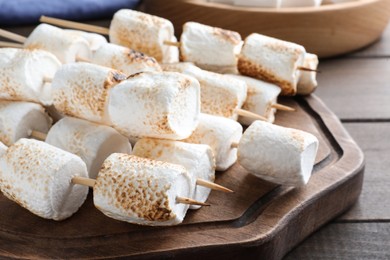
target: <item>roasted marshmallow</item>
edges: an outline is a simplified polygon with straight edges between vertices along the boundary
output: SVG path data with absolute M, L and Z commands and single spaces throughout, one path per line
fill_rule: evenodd
M 14 201 L 31 212 L 43 218 L 57 220 L 62 220 L 69 217 L 76 212 L 83 203 L 86 198 L 88 191 L 88 187 L 80 185 L 75 185 L 70 182 L 74 176 L 87 177 L 87 170 L 84 162 L 77 156 L 52 146 L 43 142 L 31 139 L 21 139 L 6 150 L 6 152 L 0 159 L 0 189 L 5 196 Z
M 131 155 L 115 153 L 109 156 L 105 161 L 99 173 L 94 186 L 93 199 L 95 206 L 106 215 L 115 219 L 141 225 L 164 226 L 178 224 L 182 222 L 189 207 L 187 204 L 179 203 L 176 200 L 177 197 L 190 197 L 193 193 L 193 185 L 189 176 L 186 170 L 183 166 L 142 158 Z
M 243 128 L 240 124 L 233 120 L 227 118 L 205 114 L 201 114 L 199 118 L 199 124 L 191 136 L 183 141 L 188 143 L 205 144 L 210 146 L 214 154 L 216 163 L 216 170 L 223 171 L 227 169 L 235 163 L 237 159 L 237 149 L 232 145 L 238 143 L 242 135 Z
M 263 35 L 253 33 L 246 38 L 238 61 L 238 69 L 241 74 L 267 81 L 277 85 L 282 88 L 281 95 L 295 95 L 297 91 L 297 84 L 300 74 L 299 68 L 303 65 L 305 50 L 303 46 Z
M 134 147 L 133 155 L 146 158 L 181 165 L 186 168 L 192 180 L 192 182 L 195 188 L 194 194 L 190 197 L 197 201 L 205 202 L 210 194 L 210 189 L 196 184 L 197 179 L 205 180 L 213 183 L 215 179 L 215 161 L 213 153 L 211 149 L 208 145 L 187 143 L 178 141 L 146 138 L 139 140 Z M 197 209 L 201 206 L 191 205 L 190 209 Z
M 46 133 L 49 131 L 52 121 L 45 111 L 41 105 L 35 103 L 14 101 L 0 101 L 0 141 L 6 145 L 9 146 L 16 142 L 18 140 L 22 138 L 27 138 L 31 136 L 32 131 L 37 131 L 42 133 Z
M 292 186 L 301 186 L 307 183 L 311 175 L 316 156 L 319 143 L 317 138 L 311 134 L 300 130 L 278 126 L 267 122 L 259 121 L 255 121 L 245 131 L 239 143 L 238 150 L 238 161 L 240 165 L 256 176 L 275 183 Z
M 315 91 L 316 88 L 318 84 L 316 78 L 316 71 L 301 71 L 301 74 L 298 82 L 297 89 L 297 94 L 302 95 L 307 95 Z M 312 69 L 313 70 L 317 70 L 318 65 L 319 61 L 317 55 L 308 53 L 306 53 L 303 66 L 306 68 Z
M 56 123 L 50 130 L 46 138 L 46 142 L 61 149 L 77 155 L 86 163 L 89 177 L 95 179 L 100 168 L 106 158 L 113 153 L 131 153 L 131 146 L 127 138 L 118 133 L 116 130 L 108 126 L 100 125 L 80 119 L 68 117 L 65 117 Z
M 106 38 L 100 34 L 87 32 L 79 30 L 66 29 L 66 30 L 64 31 L 69 32 L 78 37 L 81 37 L 88 41 L 89 47 L 92 52 L 93 53 L 102 46 L 103 46 L 108 43 L 107 42 Z

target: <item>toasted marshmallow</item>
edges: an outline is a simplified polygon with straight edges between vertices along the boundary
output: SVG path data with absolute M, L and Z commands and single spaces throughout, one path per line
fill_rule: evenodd
M 102 124 L 110 125 L 111 123 L 108 114 L 109 90 L 120 81 L 126 79 L 125 75 L 115 70 L 105 67 L 88 63 L 78 62 L 63 65 L 56 73 L 52 83 L 53 99 L 53 103 L 56 109 L 63 114 L 74 117 L 80 118 Z
M 242 41 L 239 33 L 194 22 L 186 22 L 183 27 L 183 32 L 180 38 L 180 57 L 181 61 L 191 62 L 204 69 L 222 73 L 227 71 L 233 73 L 236 71 L 237 63 L 237 56 L 240 52 Z M 230 67 L 231 71 L 225 69 Z
M 102 46 L 106 44 L 107 44 L 107 39 L 103 36 L 99 34 L 95 33 L 85 32 L 85 31 L 69 29 L 65 29 L 66 32 L 69 32 L 78 37 L 81 37 L 88 41 L 89 47 L 89 48 L 92 52 L 93 53 L 94 52 Z
M 255 121 L 247 129 L 244 133 L 239 143 L 238 150 L 238 162 L 251 173 L 261 178 L 275 183 L 293 186 L 301 186 L 307 183 L 311 175 L 316 156 L 319 143 L 317 138 L 311 134 L 300 130 L 278 126 L 267 122 L 259 121 Z
M 154 57 L 159 62 L 169 62 L 170 57 L 164 57 L 165 54 L 169 53 L 169 49 L 178 47 L 166 45 L 165 46 L 164 41 L 170 41 L 174 40 L 174 29 L 173 25 L 169 20 L 137 11 L 126 9 L 121 9 L 115 13 L 110 25 L 109 34 L 110 42 L 130 48 L 144 53 L 149 56 Z
M 199 124 L 191 136 L 183 141 L 188 143 L 203 144 L 209 145 L 214 153 L 216 165 L 216 170 L 223 171 L 227 169 L 235 163 L 237 159 L 237 149 L 231 146 L 233 144 L 237 144 L 241 138 L 243 129 L 241 125 L 235 121 L 227 118 L 205 114 L 200 113 Z
M 297 89 L 297 94 L 302 95 L 307 95 L 314 92 L 318 84 L 316 78 L 316 74 L 318 74 L 314 71 L 301 71 L 301 74 L 298 82 Z M 304 64 L 302 65 L 306 68 L 309 68 L 313 70 L 316 70 L 318 66 L 319 61 L 317 55 L 308 53 L 306 53 L 305 56 Z
M 268 122 L 274 122 L 276 109 L 271 106 L 277 102 L 277 98 L 281 91 L 279 87 L 273 84 L 269 83 L 253 78 L 245 76 L 237 75 L 229 75 L 235 78 L 245 81 L 247 85 L 247 97 L 242 107 L 242 109 L 249 111 L 262 116 L 266 118 Z M 244 125 L 250 125 L 255 119 L 240 116 L 238 121 Z
M 194 193 L 191 197 L 195 200 L 202 202 L 206 201 L 210 193 L 210 189 L 196 184 L 197 179 L 200 179 L 212 182 L 215 180 L 215 161 L 213 153 L 211 149 L 208 145 L 187 143 L 178 141 L 157 139 L 147 138 L 139 140 L 134 147 L 133 155 L 146 158 L 171 163 L 184 166 L 188 172 L 192 180 L 192 182 L 195 188 Z M 201 206 L 191 205 L 189 209 L 197 209 Z
M 33 130 L 38 131 L 42 133 L 46 133 L 48 132 L 52 122 L 51 118 L 46 113 L 41 105 L 35 103 L 25 102 L 18 102 L 6 101 L 2 100 L 4 101 L 0 101 L 0 141 L 4 143 L 5 145 L 10 146 L 18 140 L 22 138 L 29 138 Z
M 2 157 L 5 153 L 6 155 L 6 152 L 8 148 L 8 147 L 1 142 L 0 143 L 0 157 Z M 1 190 L 1 184 L 0 186 L 0 192 Z
M 124 154 L 111 154 L 105 161 L 94 185 L 94 195 L 93 200 L 96 207 L 106 215 L 115 219 L 141 225 L 161 226 L 174 225 L 182 222 L 188 209 L 188 204 L 176 203 L 176 197 L 190 197 L 193 193 L 193 185 L 186 169 L 182 166 L 138 157 Z
M 139 72 L 148 71 L 161 71 L 161 68 L 155 59 L 137 51 L 132 50 L 125 47 L 109 43 L 102 46 L 98 49 L 94 53 L 91 60 L 92 63 L 100 65 L 109 67 L 120 71 L 126 75 L 131 75 Z
M 0 64 L 2 64 L 2 67 L 9 63 L 16 55 L 17 53 L 22 51 L 22 49 L 18 48 L 0 48 Z
M 157 138 L 178 140 L 186 138 L 191 135 L 192 131 L 197 127 L 200 110 L 200 97 L 199 82 L 194 78 L 175 72 L 142 72 L 144 73 L 134 74 L 128 79 L 117 85 L 110 91 L 109 110 L 109 114 L 114 128 L 127 137 L 153 137 Z
M 281 0 L 280 7 L 313 7 L 320 6 L 322 2 L 322 0 Z
M 238 69 L 241 74 L 253 77 L 273 83 L 279 86 L 282 90 L 281 95 L 295 95 L 297 91 L 297 84 L 300 74 L 299 67 L 303 65 L 305 50 L 303 46 L 289 42 L 266 36 L 255 33 L 253 33 L 246 38 L 238 61 Z
M 229 75 L 224 75 L 203 70 L 190 63 L 177 63 L 175 64 L 166 64 L 162 65 L 163 69 L 167 71 L 176 71 L 196 78 L 200 82 L 201 98 L 201 112 L 213 115 L 221 116 L 237 120 L 238 116 L 235 110 L 242 107 L 247 95 L 247 87 L 245 82 L 241 80 L 233 78 Z
M 43 50 L 19 50 L 7 63 L 0 63 L 0 99 L 11 100 L 36 102 L 44 105 L 48 105 L 52 104 L 52 94 L 50 84 L 51 83 L 45 82 L 45 78 L 52 78 L 61 65 L 61 64 L 55 56 L 48 52 Z
M 82 37 L 54 26 L 42 23 L 36 27 L 26 40 L 23 46 L 28 49 L 42 49 L 52 53 L 63 63 L 68 63 L 76 61 L 78 57 L 85 60 L 90 60 L 91 56 L 91 50 L 88 41 Z
M 88 191 L 88 187 L 80 185 L 75 185 L 70 182 L 74 176 L 87 177 L 87 170 L 84 162 L 77 156 L 59 149 L 43 142 L 31 139 L 21 139 L 17 142 L 8 148 L 6 152 L 0 159 L 0 188 L 4 195 L 17 203 L 31 212 L 43 218 L 57 220 L 62 220 L 69 217 L 78 210 L 86 198 Z
M 118 133 L 116 130 L 108 126 L 100 125 L 83 120 L 69 117 L 65 117 L 56 123 L 50 130 L 45 141 L 50 144 L 64 150 L 77 155 L 86 163 L 89 177 L 95 179 L 104 160 L 112 153 L 131 153 L 131 146 L 127 138 Z
M 281 7 L 281 2 L 284 0 L 234 0 L 234 5 L 242 6 L 259 7 L 264 7 L 277 8 Z

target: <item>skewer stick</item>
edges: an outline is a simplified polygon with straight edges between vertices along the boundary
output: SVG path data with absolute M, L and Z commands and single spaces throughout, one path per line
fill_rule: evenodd
M 231 148 L 238 148 L 239 144 L 240 143 L 232 143 L 231 146 Z
M 245 110 L 238 108 L 236 109 L 235 110 L 235 111 L 238 115 L 251 118 L 260 120 L 265 121 L 266 121 L 268 120 L 264 117 L 255 113 Z
M 279 110 L 286 111 L 296 111 L 296 109 L 288 106 L 283 105 L 278 103 L 275 103 L 271 105 L 271 107 Z
M 20 43 L 24 43 L 25 42 L 27 38 L 18 34 L 13 33 L 2 29 L 0 29 L 0 36 L 1 36 L 8 39 L 13 40 Z
M 34 130 L 32 130 L 30 136 L 31 137 L 32 137 L 38 140 L 43 141 L 46 139 L 47 135 L 47 134 Z
M 197 185 L 209 188 L 215 190 L 221 191 L 223 192 L 227 192 L 231 193 L 234 192 L 234 191 L 225 187 L 212 182 L 201 179 L 197 179 L 196 182 Z
M 313 69 L 305 67 L 299 66 L 297 69 L 299 70 L 311 72 L 315 72 L 320 73 L 320 71 L 316 69 Z
M 44 76 L 43 78 L 43 82 L 46 83 L 51 83 L 53 79 L 50 77 Z
M 165 41 L 163 41 L 164 46 L 165 45 L 179 47 L 181 46 L 181 43 L 179 42 Z
M 194 200 L 190 198 L 182 197 L 177 196 L 176 198 L 176 202 L 179 203 L 187 204 L 192 205 L 206 206 L 210 206 L 210 204 L 205 203 Z
M 61 19 L 44 16 L 40 16 L 40 22 L 51 24 L 64 27 L 69 28 L 87 31 L 101 34 L 105 35 L 109 35 L 109 28 L 81 23 L 77 22 L 69 21 Z
M 18 43 L 9 42 L 5 41 L 0 41 L 0 47 L 1 47 L 5 48 L 3 47 L 19 48 L 24 48 L 24 46 L 22 44 Z

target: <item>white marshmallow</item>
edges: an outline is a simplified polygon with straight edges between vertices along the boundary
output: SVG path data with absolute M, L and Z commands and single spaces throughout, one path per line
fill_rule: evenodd
M 52 122 L 51 118 L 45 113 L 44 108 L 40 105 L 35 103 L 25 102 L 0 101 L 0 141 L 4 143 L 5 145 L 10 146 L 18 140 L 22 138 L 28 138 L 33 130 L 38 131 L 42 133 L 46 133 L 48 132 Z
M 194 193 L 191 197 L 195 200 L 202 202 L 206 201 L 210 193 L 210 189 L 196 184 L 197 179 L 201 179 L 207 181 L 214 182 L 215 178 L 215 161 L 213 153 L 211 149 L 208 145 L 187 143 L 178 141 L 157 139 L 145 138 L 139 140 L 134 147 L 133 155 L 145 158 L 181 165 L 186 168 L 192 180 L 192 182 L 195 188 Z M 191 205 L 189 209 L 197 209 L 201 206 Z
M 81 58 L 85 60 L 90 60 L 91 56 L 91 50 L 88 41 L 82 37 L 54 26 L 42 23 L 43 24 L 38 25 L 25 41 L 24 47 L 28 49 L 42 49 L 52 53 L 63 63 L 68 63 L 77 61 L 77 57 Z
M 127 75 L 131 75 L 139 72 L 146 71 L 161 71 L 161 68 L 155 59 L 144 54 L 127 48 L 122 46 L 117 45 L 108 43 L 100 47 L 93 55 L 91 61 L 92 63 L 100 65 L 105 66 L 118 70 Z
M 104 160 L 112 153 L 131 153 L 131 146 L 127 138 L 118 133 L 116 130 L 108 126 L 100 125 L 76 118 L 66 117 L 56 123 L 50 130 L 45 141 L 48 143 L 61 149 L 77 155 L 86 163 L 89 177 L 95 179 Z
M 281 0 L 280 8 L 281 7 L 316 7 L 321 5 L 322 1 L 323 0 Z
M 111 125 L 108 113 L 109 92 L 112 87 L 122 80 L 126 79 L 126 76 L 115 70 L 105 67 L 88 63 L 78 62 L 63 65 L 56 73 L 52 82 L 53 102 L 56 109 L 60 112 L 66 115 L 83 119 L 102 124 Z
M 266 7 L 277 8 L 281 7 L 281 2 L 284 0 L 234 0 L 234 5 L 242 6 L 259 7 Z
M 6 155 L 6 152 L 8 148 L 8 147 L 1 142 L 0 143 L 0 157 L 2 157 L 5 153 Z M 0 189 L 1 191 L 1 187 L 0 185 Z
M 262 35 L 255 33 L 253 33 L 246 38 L 238 61 L 238 69 L 241 74 L 253 77 L 273 83 L 279 86 L 282 90 L 281 95 L 296 95 L 297 83 L 299 78 L 300 72 L 297 68 L 303 65 L 305 50 L 303 46 L 293 43 Z
M 301 74 L 298 82 L 297 89 L 297 94 L 303 95 L 307 95 L 314 92 L 318 84 L 316 78 L 316 74 L 318 74 L 314 71 L 301 71 Z M 306 53 L 305 56 L 304 64 L 302 65 L 306 68 L 309 68 L 315 70 L 317 69 L 319 62 L 317 55 L 308 53 Z
M 200 110 L 200 97 L 199 82 L 194 78 L 175 72 L 142 72 L 144 73 L 134 74 L 128 79 L 117 85 L 110 91 L 109 112 L 113 127 L 126 136 L 141 137 L 153 137 L 157 138 L 178 140 L 186 138 L 191 135 L 192 131 L 197 127 Z
M 205 114 L 201 114 L 199 118 L 199 124 L 191 136 L 183 141 L 185 142 L 199 144 L 206 144 L 210 146 L 214 154 L 216 163 L 216 170 L 223 171 L 227 169 L 235 163 L 237 159 L 237 149 L 231 146 L 234 143 L 238 143 L 242 135 L 243 128 L 240 124 L 233 120 L 227 118 Z
M 85 32 L 85 31 L 69 29 L 65 29 L 66 32 L 69 32 L 78 37 L 81 37 L 85 39 L 89 43 L 89 47 L 92 52 L 92 53 L 98 49 L 102 46 L 106 44 L 107 44 L 107 39 L 103 36 L 99 34 L 95 33 Z
M 169 20 L 137 11 L 126 9 L 121 9 L 115 13 L 111 22 L 109 33 L 110 42 L 130 48 L 144 53 L 154 58 L 159 62 L 169 62 L 169 58 L 163 56 L 169 52 L 169 49 L 178 47 L 169 46 L 162 43 L 165 41 L 170 41 L 174 40 L 174 29 L 173 25 Z
M 244 133 L 240 141 L 238 148 L 238 162 L 251 173 L 266 180 L 280 184 L 295 186 L 301 186 L 307 183 L 311 175 L 319 143 L 317 138 L 311 134 L 300 130 L 278 126 L 267 122 L 259 121 L 255 121 Z
M 175 64 L 166 64 L 162 65 L 163 69 L 169 71 L 176 71 L 196 78 L 200 82 L 201 98 L 201 112 L 214 115 L 221 116 L 237 120 L 238 116 L 235 110 L 241 108 L 245 101 L 247 94 L 247 87 L 245 82 L 241 80 L 233 78 L 229 75 L 224 75 L 204 70 L 201 69 L 190 63 L 177 63 Z
M 180 57 L 181 61 L 191 62 L 204 69 L 219 72 L 222 70 L 226 71 L 226 68 L 231 68 L 231 73 L 236 72 L 237 62 L 237 56 L 240 52 L 242 42 L 240 34 L 236 32 L 209 26 L 194 22 L 186 22 L 183 27 L 183 32 L 180 38 Z
M 40 103 L 44 105 L 48 105 L 52 104 L 52 95 L 50 83 L 44 81 L 44 77 L 52 78 L 61 64 L 55 56 L 48 52 L 43 50 L 19 50 L 7 63 L 0 63 L 0 99 L 11 100 L 28 101 Z
M 190 178 L 186 170 L 183 166 L 152 160 L 124 154 L 111 154 L 105 161 L 94 185 L 94 203 L 96 207 L 106 215 L 112 218 L 119 220 L 142 225 L 162 226 L 178 224 L 182 222 L 188 209 L 189 205 L 176 202 L 176 197 L 190 197 L 193 193 L 193 186 Z
M 40 141 L 29 139 L 21 139 L 17 142 L 8 148 L 6 152 L 0 159 L 0 186 L 1 190 L 5 196 L 14 201 L 31 212 L 43 218 L 58 220 L 62 220 L 69 217 L 78 210 L 86 198 L 88 191 L 88 187 L 80 185 L 75 185 L 70 182 L 74 176 L 87 177 L 87 170 L 85 164 L 79 157 L 59 149 Z
M 229 75 L 235 78 L 245 81 L 247 85 L 247 97 L 242 107 L 242 109 L 249 111 L 262 116 L 266 118 L 268 122 L 274 122 L 276 109 L 271 106 L 277 102 L 277 98 L 281 91 L 279 87 L 273 84 L 269 83 L 253 78 L 245 76 L 237 75 Z M 250 125 L 255 119 L 239 116 L 239 122 L 244 125 Z
M 17 53 L 22 51 L 22 49 L 18 48 L 0 48 L 0 63 L 2 67 L 6 64 L 7 64 L 15 57 Z

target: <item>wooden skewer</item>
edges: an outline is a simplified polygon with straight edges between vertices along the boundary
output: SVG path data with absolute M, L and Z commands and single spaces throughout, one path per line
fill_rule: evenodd
M 264 117 L 255 113 L 245 110 L 241 109 L 236 108 L 238 109 L 235 109 L 235 111 L 238 115 L 251 118 L 260 120 L 265 121 L 266 121 L 268 120 Z
M 34 130 L 32 130 L 30 136 L 31 137 L 32 137 L 38 140 L 43 141 L 46 139 L 47 135 L 47 134 Z
M 231 146 L 231 148 L 238 148 L 239 144 L 240 143 L 232 143 Z
M 64 27 L 70 28 L 92 32 L 101 34 L 105 35 L 109 35 L 109 28 L 81 23 L 77 22 L 69 21 L 61 19 L 44 16 L 40 16 L 40 22 L 51 24 Z
M 91 187 L 93 188 L 97 180 L 88 178 L 78 176 L 74 176 L 71 181 L 73 184 L 77 184 L 86 186 Z M 176 202 L 179 203 L 194 205 L 206 206 L 210 206 L 210 204 L 205 203 L 191 199 L 192 198 L 181 197 L 177 196 L 176 198 Z
M 0 29 L 0 36 L 1 36 L 8 39 L 13 40 L 20 43 L 24 43 L 25 42 L 27 38 L 18 34 L 13 33 L 2 29 Z
M 19 48 L 24 48 L 24 46 L 22 44 L 18 43 L 8 42 L 4 41 L 0 41 L 0 47 L 4 47 Z
M 318 70 L 305 67 L 300 66 L 296 69 L 304 71 L 313 72 L 320 73 L 320 71 Z
M 43 82 L 46 83 L 51 83 L 53 79 L 51 77 L 45 76 L 43 78 Z
M 196 184 L 200 186 L 206 187 L 211 189 L 220 191 L 227 192 L 231 193 L 234 192 L 234 191 L 225 187 L 212 182 L 201 179 L 197 179 Z
M 288 106 L 283 105 L 278 103 L 275 103 L 271 105 L 271 107 L 279 110 L 288 111 L 296 111 L 296 109 Z
M 170 46 L 179 47 L 181 46 L 181 43 L 179 42 L 165 41 L 163 41 L 163 44 L 166 45 Z

